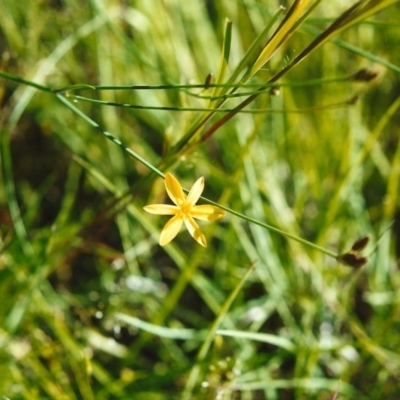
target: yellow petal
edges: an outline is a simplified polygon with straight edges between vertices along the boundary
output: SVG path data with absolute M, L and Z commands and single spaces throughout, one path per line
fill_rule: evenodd
M 190 212 L 191 216 L 198 219 L 206 221 L 212 221 L 217 220 L 225 216 L 226 212 L 218 207 L 210 205 L 198 205 L 200 206 L 195 206 L 191 207 Z
M 168 173 L 166 173 L 165 178 L 165 185 L 168 195 L 173 202 L 178 206 L 182 205 L 186 200 L 186 198 L 183 191 L 181 186 L 178 181 L 172 174 Z
M 203 191 L 204 187 L 204 177 L 201 177 L 195 182 L 190 191 L 188 195 L 186 200 L 189 204 L 193 205 L 197 202 Z
M 175 215 L 179 210 L 179 208 L 175 206 L 171 205 L 158 204 L 154 204 L 152 205 L 148 205 L 144 207 L 143 207 L 145 211 L 152 214 L 163 215 Z
M 174 239 L 179 232 L 181 228 L 183 220 L 182 219 L 179 215 L 176 215 L 167 222 L 162 231 L 160 236 L 159 243 L 162 246 L 164 246 Z
M 186 226 L 189 232 L 194 239 L 201 245 L 205 247 L 207 247 L 207 243 L 205 237 L 202 233 L 199 227 L 192 217 L 191 216 L 187 216 L 184 220 Z

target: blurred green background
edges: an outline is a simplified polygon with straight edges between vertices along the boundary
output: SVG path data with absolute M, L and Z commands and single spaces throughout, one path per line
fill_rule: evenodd
M 0 395 L 10 399 L 86 399 L 400 399 L 400 212 L 399 77 L 400 5 L 398 1 L 360 1 L 365 7 L 383 4 L 382 11 L 361 20 L 314 50 L 280 80 L 281 88 L 261 93 L 247 108 L 228 121 L 209 138 L 184 155 L 171 151 L 202 112 L 184 110 L 209 108 L 212 89 L 204 87 L 181 88 L 177 85 L 203 85 L 209 74 L 218 75 L 226 18 L 233 22 L 228 77 L 275 14 L 277 18 L 264 43 L 285 17 L 279 5 L 289 8 L 293 2 L 268 0 L 120 0 L 46 0 L 24 1 L 2 0 L 0 7 L 0 95 L 1 119 L 0 256 Z M 205 177 L 204 197 L 339 255 L 349 251 L 356 240 L 368 235 L 370 242 L 359 254 L 369 260 L 362 268 L 346 265 L 311 246 L 300 243 L 230 213 L 221 221 L 200 225 L 209 245 L 202 248 L 183 230 L 171 244 L 160 248 L 157 237 L 168 218 L 145 214 L 143 205 L 168 202 L 162 180 L 58 99 L 54 90 L 80 84 L 109 87 L 105 90 L 60 91 L 61 96 L 153 166 L 172 172 L 187 189 L 201 176 Z M 278 48 L 269 62 L 237 92 L 253 94 L 287 65 L 354 2 L 334 1 L 309 2 L 318 5 Z M 220 108 L 233 108 L 250 95 L 228 99 Z M 77 93 L 89 99 L 117 103 L 117 107 L 74 98 Z M 227 113 L 215 112 L 205 129 Z M 247 278 L 246 271 L 254 262 L 254 269 Z M 124 107 L 120 104 L 138 105 L 141 109 Z

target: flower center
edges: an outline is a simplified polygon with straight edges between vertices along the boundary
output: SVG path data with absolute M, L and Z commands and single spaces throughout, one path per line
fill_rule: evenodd
M 190 214 L 190 211 L 191 205 L 187 203 L 183 203 L 180 207 L 182 213 L 186 215 Z

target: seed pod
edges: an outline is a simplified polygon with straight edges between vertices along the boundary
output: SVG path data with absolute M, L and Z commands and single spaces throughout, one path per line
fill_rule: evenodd
M 349 253 L 351 252 L 340 255 L 339 258 L 338 256 L 339 261 L 348 266 L 356 268 L 359 268 L 366 264 L 368 260 L 368 258 L 360 255 L 356 253 Z
M 354 81 L 363 82 L 368 82 L 372 80 L 377 78 L 379 72 L 365 69 L 362 69 L 360 70 L 351 76 L 351 77 Z
M 211 73 L 209 73 L 206 78 L 205 80 L 204 87 L 206 90 L 212 82 L 213 78 L 213 74 Z
M 360 251 L 364 249 L 368 243 L 369 241 L 369 236 L 366 236 L 356 241 L 353 245 L 351 249 L 354 251 Z

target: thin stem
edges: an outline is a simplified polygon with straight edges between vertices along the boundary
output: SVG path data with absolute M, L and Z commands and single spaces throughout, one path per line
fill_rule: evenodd
M 213 108 L 191 107 L 160 106 L 138 105 L 137 104 L 123 103 L 99 100 L 77 95 L 69 95 L 68 98 L 75 100 L 106 106 L 144 110 L 161 110 L 166 111 L 189 112 L 195 112 L 210 111 L 218 113 L 228 113 L 236 110 L 233 108 Z M 262 108 L 247 110 L 241 110 L 242 113 L 253 114 L 278 113 L 304 113 L 323 110 L 324 109 L 330 109 L 344 106 L 349 104 L 348 100 L 338 103 L 317 106 L 300 109 L 278 109 Z
M 315 244 L 307 240 L 291 234 L 281 230 L 280 229 L 247 216 L 227 207 L 223 206 L 204 197 L 199 197 L 204 201 L 210 204 L 218 207 L 233 215 L 234 215 L 249 222 L 260 226 L 276 233 L 280 234 L 280 235 L 293 240 L 297 242 L 312 248 L 325 254 L 336 259 L 339 255 L 325 248 Z
M 165 176 L 162 172 L 131 149 L 125 145 L 118 139 L 109 132 L 104 129 L 97 123 L 91 119 L 76 107 L 72 104 L 63 96 L 59 94 L 56 94 L 56 97 L 65 105 L 72 111 L 86 121 L 90 125 L 94 128 L 101 132 L 105 137 L 115 143 L 131 156 L 144 165 L 159 176 L 165 179 Z
M 51 92 L 52 92 L 52 89 L 48 87 L 39 84 L 31 81 L 29 81 L 15 75 L 8 73 L 4 71 L 0 71 L 0 77 L 19 83 L 25 84 L 25 85 L 33 87 L 42 91 Z

